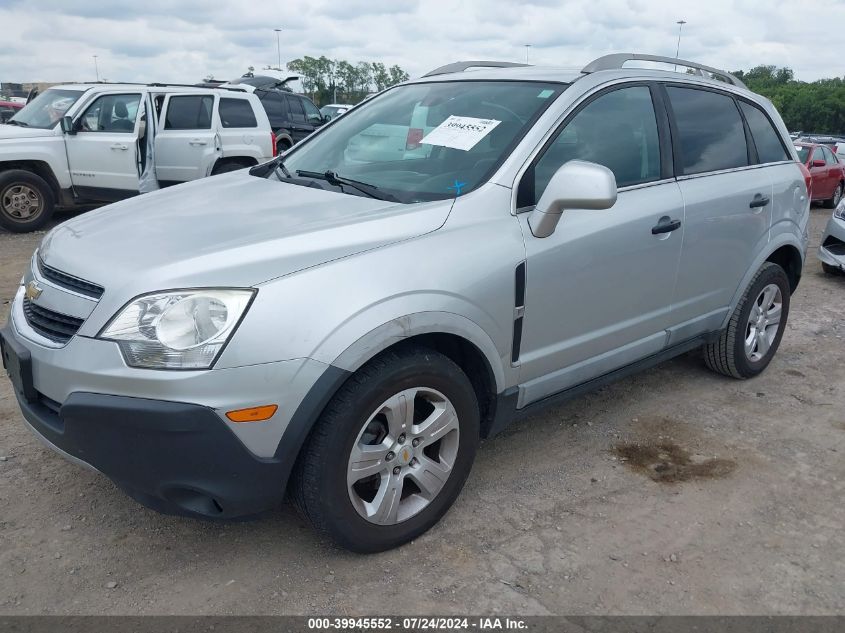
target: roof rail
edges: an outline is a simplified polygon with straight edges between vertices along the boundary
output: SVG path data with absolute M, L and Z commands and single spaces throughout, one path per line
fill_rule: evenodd
M 529 64 L 500 61 L 459 61 L 436 68 L 422 76 L 427 77 L 451 73 L 462 72 L 470 68 L 492 68 L 523 67 L 531 65 Z
M 144 84 L 148 87 L 175 87 L 198 88 L 202 88 L 212 90 L 225 90 L 237 92 L 246 92 L 245 88 L 235 87 L 207 86 L 203 86 L 195 84 L 167 83 L 161 83 L 156 82 Z
M 676 58 L 652 55 L 631 53 L 617 53 L 603 56 L 594 60 L 582 69 L 582 73 L 590 73 L 603 70 L 621 69 L 625 62 L 634 60 L 641 61 L 658 62 L 682 66 L 692 69 L 697 76 L 704 76 L 703 71 L 721 79 L 726 82 L 738 87 L 747 89 L 744 83 L 735 76 L 729 72 L 686 60 Z

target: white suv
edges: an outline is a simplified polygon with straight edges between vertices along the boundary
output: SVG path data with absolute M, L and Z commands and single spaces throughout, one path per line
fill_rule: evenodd
M 111 202 L 165 186 L 258 164 L 275 156 L 276 142 L 266 114 L 257 97 L 242 90 L 196 88 L 191 86 L 95 84 L 55 86 L 42 93 L 4 125 L 0 125 L 0 226 L 17 233 L 39 229 L 49 220 L 56 206 L 69 207 L 102 202 Z

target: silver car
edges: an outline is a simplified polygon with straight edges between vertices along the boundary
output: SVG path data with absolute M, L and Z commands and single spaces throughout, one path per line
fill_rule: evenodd
M 39 438 L 70 459 L 98 469 L 134 498 L 161 511 L 215 519 L 251 515 L 280 505 L 287 492 L 314 526 L 354 551 L 371 552 L 398 546 L 424 533 L 446 513 L 467 479 L 479 442 L 536 409 L 698 347 L 710 369 L 735 378 L 753 378 L 767 367 L 779 346 L 806 252 L 809 205 L 806 183 L 784 124 L 772 104 L 727 73 L 682 60 L 628 54 L 603 57 L 576 72 L 491 62 L 459 62 L 382 92 L 268 164 L 134 198 L 71 220 L 47 234 L 26 270 L 2 335 L 4 361 L 27 424 Z M 632 59 L 689 66 L 693 74 L 622 67 Z
M 824 232 L 818 252 L 818 257 L 822 263 L 823 270 L 829 274 L 842 274 L 845 270 L 845 201 L 841 201 L 834 211 Z

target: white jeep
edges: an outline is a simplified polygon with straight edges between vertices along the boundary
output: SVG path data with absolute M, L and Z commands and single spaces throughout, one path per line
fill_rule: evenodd
M 275 156 L 276 142 L 266 114 L 257 96 L 235 89 L 211 89 L 186 86 L 114 84 L 71 85 L 56 86 L 43 92 L 0 128 L 0 226 L 17 233 L 39 229 L 48 221 L 56 207 L 73 207 L 114 201 L 167 186 L 258 164 Z

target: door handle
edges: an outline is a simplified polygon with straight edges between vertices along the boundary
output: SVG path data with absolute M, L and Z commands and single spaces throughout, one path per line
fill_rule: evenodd
M 766 197 L 761 194 L 756 194 L 753 200 L 750 202 L 749 207 L 753 209 L 756 208 L 764 207 L 769 204 L 770 198 Z
M 665 220 L 661 217 L 661 221 L 651 229 L 653 235 L 668 233 L 675 231 L 681 227 L 681 220 L 673 220 L 666 218 Z
M 110 146 L 111 150 L 119 150 L 124 151 L 128 150 L 128 145 L 119 143 L 117 143 Z
M 203 146 L 208 144 L 208 141 L 199 139 L 194 139 L 190 141 L 189 142 L 190 145 Z

